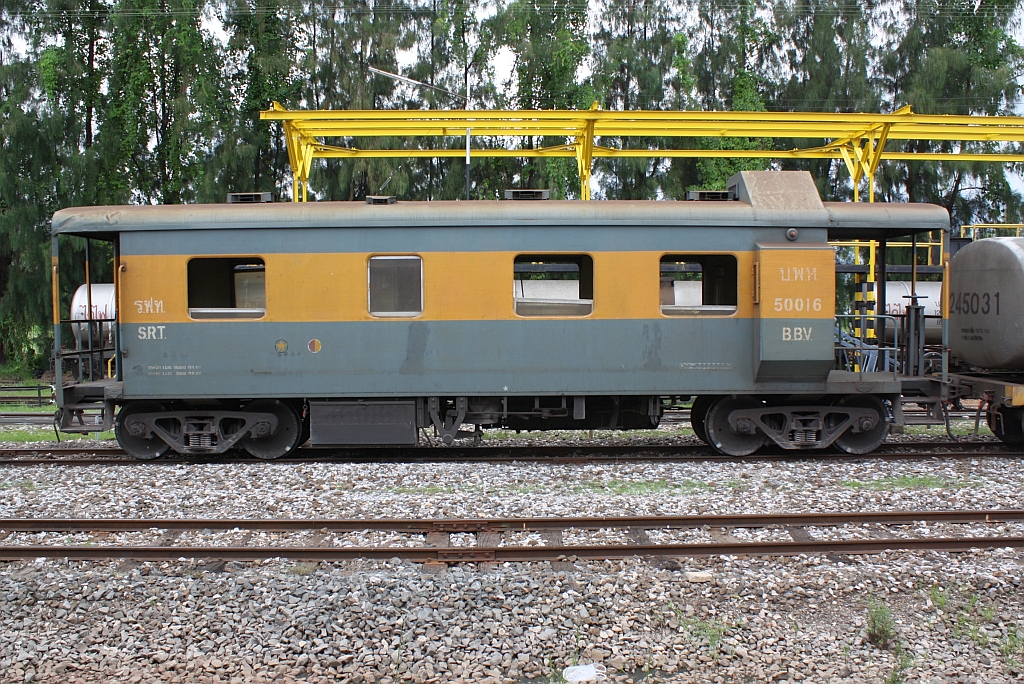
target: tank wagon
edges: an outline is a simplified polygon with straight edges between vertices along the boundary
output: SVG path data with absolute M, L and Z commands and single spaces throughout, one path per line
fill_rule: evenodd
M 656 427 L 666 398 L 694 397 L 691 419 L 697 435 L 726 455 L 746 455 L 769 443 L 788 449 L 838 448 L 851 454 L 872 451 L 900 418 L 901 379 L 893 373 L 834 370 L 835 254 L 828 239 L 887 239 L 950 227 L 947 211 L 934 205 L 823 203 L 807 172 L 743 172 L 730 180 L 731 201 L 523 201 L 251 204 L 96 207 L 60 210 L 53 217 L 55 275 L 61 235 L 113 242 L 117 300 L 114 343 L 107 351 L 77 348 L 56 355 L 57 370 L 78 373 L 56 389 L 63 429 L 84 431 L 113 424 L 121 446 L 137 458 L 155 458 L 171 449 L 184 454 L 217 454 L 238 446 L 261 458 L 281 457 L 308 439 L 315 445 L 416 444 L 423 428 L 432 428 L 449 444 L 464 424 L 527 430 Z M 58 345 L 68 322 L 54 321 Z
M 950 263 L 949 328 L 949 345 L 953 356 L 949 396 L 981 398 L 992 432 L 1003 441 L 1019 446 L 1024 445 L 1024 238 L 986 238 L 961 247 Z

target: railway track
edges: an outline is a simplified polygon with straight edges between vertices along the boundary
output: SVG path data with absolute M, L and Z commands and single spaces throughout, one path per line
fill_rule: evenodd
M 998 510 L 976 511 L 949 510 L 851 513 L 817 513 L 754 515 L 608 517 L 594 518 L 431 519 L 304 519 L 0 519 L 0 530 L 5 538 L 18 533 L 116 533 L 158 531 L 165 533 L 162 545 L 85 544 L 73 545 L 20 544 L 0 546 L 0 560 L 59 558 L 82 560 L 106 560 L 124 558 L 147 561 L 199 558 L 223 561 L 250 561 L 280 558 L 314 561 L 397 558 L 419 563 L 487 563 L 551 561 L 565 563 L 579 559 L 612 560 L 640 556 L 665 557 L 692 557 L 734 555 L 867 554 L 897 550 L 962 552 L 976 549 L 1024 547 L 1024 536 L 896 536 L 884 531 L 868 539 L 815 539 L 811 530 L 849 525 L 894 526 L 927 523 L 946 525 L 1017 523 L 1024 521 L 1024 510 Z M 387 546 L 258 546 L 236 545 L 207 546 L 172 544 L 178 533 L 215 530 L 237 530 L 284 533 L 317 532 L 321 541 L 329 533 L 390 532 L 425 535 L 425 545 Z M 719 531 L 711 543 L 652 543 L 649 532 L 690 528 Z M 564 545 L 563 534 L 570 530 L 622 530 L 627 542 L 593 545 Z M 770 527 L 786 531 L 791 541 L 742 541 L 726 531 Z M 509 535 L 524 532 L 542 533 L 544 545 L 504 544 Z M 473 545 L 452 546 L 452 534 L 475 536 Z
M 851 456 L 847 454 L 774 450 L 739 458 L 719 455 L 705 445 L 574 445 L 407 447 L 349 448 L 345 449 L 306 447 L 298 449 L 293 455 L 271 461 L 255 459 L 242 452 L 232 452 L 215 457 L 173 455 L 150 461 L 135 461 L 117 447 L 86 448 L 30 446 L 0 449 L 0 465 L 19 466 L 50 465 L 167 465 L 190 464 L 252 464 L 256 463 L 301 464 L 327 462 L 350 463 L 380 463 L 525 462 L 566 464 L 632 461 L 655 462 L 743 462 L 836 459 L 912 460 L 933 458 L 968 459 L 993 457 L 1020 458 L 1024 453 L 999 442 L 894 442 L 885 444 L 877 451 L 865 456 Z

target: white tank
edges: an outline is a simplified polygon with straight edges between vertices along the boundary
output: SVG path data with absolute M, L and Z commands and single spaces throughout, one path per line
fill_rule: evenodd
M 97 319 L 114 319 L 116 315 L 116 305 L 115 286 L 111 283 L 91 284 L 92 314 L 88 316 L 89 310 L 89 291 L 84 283 L 77 289 L 72 299 L 71 308 L 71 321 L 82 321 L 88 318 Z M 99 347 L 104 346 L 109 347 L 113 346 L 113 328 L 111 323 L 103 323 L 101 327 L 97 324 L 93 324 L 93 347 Z M 89 347 L 89 334 L 87 325 L 71 323 L 71 327 L 76 341 L 76 348 L 81 349 Z
M 976 241 L 961 248 L 950 262 L 950 346 L 955 355 L 968 364 L 987 369 L 1024 369 L 1024 238 L 989 238 Z
M 916 292 L 919 297 L 918 302 L 924 309 L 925 316 L 932 316 L 936 318 L 925 318 L 925 344 L 941 344 L 942 338 L 941 303 L 941 282 L 919 281 L 916 285 Z M 890 315 L 905 315 L 906 307 L 911 304 L 911 281 L 886 281 L 886 312 Z M 886 339 L 891 341 L 892 337 L 891 329 L 892 325 L 891 321 L 886 321 L 887 330 Z

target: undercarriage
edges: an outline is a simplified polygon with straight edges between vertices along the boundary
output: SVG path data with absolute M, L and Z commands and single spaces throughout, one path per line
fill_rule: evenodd
M 271 399 L 206 401 L 158 400 L 119 401 L 111 398 L 80 406 L 99 407 L 98 414 L 66 407 L 59 414 L 61 429 L 72 432 L 94 431 L 113 425 L 118 441 L 127 453 L 139 459 L 155 459 L 171 451 L 187 455 L 214 455 L 240 448 L 261 459 L 279 458 L 308 442 L 313 446 L 411 446 L 435 440 L 446 445 L 467 437 L 479 443 L 484 428 L 523 431 L 574 430 L 633 430 L 657 428 L 665 408 L 691 397 L 557 395 L 502 397 L 420 397 L 384 399 Z M 763 396 L 734 394 L 693 396 L 689 417 L 696 436 L 721 453 L 742 458 L 770 445 L 789 450 L 817 450 L 833 447 L 850 454 L 867 454 L 884 442 L 900 399 L 873 395 Z

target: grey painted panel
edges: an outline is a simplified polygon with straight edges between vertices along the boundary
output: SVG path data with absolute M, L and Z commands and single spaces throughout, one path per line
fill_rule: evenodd
M 126 233 L 121 236 L 121 251 L 125 255 L 258 254 L 289 253 L 398 253 L 498 251 L 566 252 L 593 251 L 750 251 L 756 242 L 778 240 L 784 237 L 782 228 L 686 228 L 655 226 L 563 228 L 540 226 L 496 228 L 443 227 L 427 231 L 416 228 L 395 227 L 369 230 L 328 229 L 252 230 L 246 231 L 212 230 L 199 233 L 187 231 L 168 231 L 156 233 Z M 822 243 L 827 237 L 824 229 L 809 229 L 801 232 L 801 241 Z
M 315 445 L 343 444 L 348 445 L 415 444 L 417 440 L 416 405 L 414 401 L 386 402 L 382 401 L 336 402 L 314 402 L 310 406 L 310 442 Z
M 594 321 L 539 320 L 521 321 L 387 321 L 324 323 L 209 322 L 165 325 L 162 339 L 139 339 L 135 326 L 121 326 L 128 354 L 124 364 L 125 398 L 163 397 L 338 396 L 360 397 L 447 394 L 473 395 L 555 393 L 562 394 L 741 392 L 759 389 L 753 380 L 757 350 L 751 347 L 759 322 L 755 319 L 681 319 L 677 320 Z M 810 391 L 823 385 L 811 382 L 779 386 Z M 313 355 L 306 346 L 313 337 L 321 341 L 321 351 Z M 287 341 L 287 350 L 279 353 L 274 345 L 280 340 Z
M 169 231 L 334 228 L 372 228 L 409 227 L 424 231 L 453 226 L 498 227 L 511 232 L 530 226 L 576 227 L 689 226 L 698 227 L 761 226 L 891 231 L 895 234 L 948 228 L 948 213 L 936 205 L 868 203 L 823 203 L 824 210 L 808 208 L 805 202 L 789 206 L 755 207 L 745 202 L 599 201 L 486 202 L 400 202 L 390 205 L 369 205 L 359 202 L 286 203 L 256 205 L 236 204 L 83 207 L 64 209 L 54 214 L 51 227 L 54 233 L 87 234 L 110 234 L 137 231 Z
M 834 351 L 834 331 L 830 321 L 819 319 L 766 319 L 760 319 L 759 341 L 760 359 L 757 370 L 757 379 L 762 380 L 790 378 L 807 378 L 824 379 L 833 367 Z

